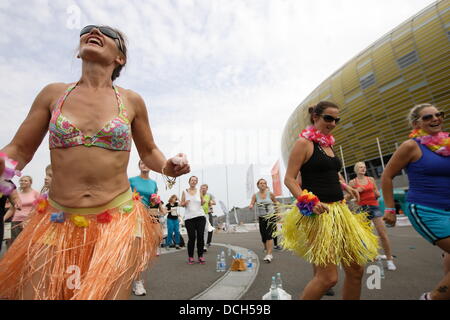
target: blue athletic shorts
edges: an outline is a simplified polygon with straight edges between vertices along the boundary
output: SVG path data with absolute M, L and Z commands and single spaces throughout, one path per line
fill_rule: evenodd
M 438 209 L 416 204 L 408 203 L 408 209 L 406 214 L 417 232 L 423 236 L 426 240 L 435 245 L 437 241 L 450 237 L 450 211 Z
M 360 207 L 362 207 L 362 211 L 367 212 L 368 214 L 367 218 L 370 220 L 377 217 L 383 217 L 383 214 L 380 210 L 379 206 L 368 205 L 364 205 Z

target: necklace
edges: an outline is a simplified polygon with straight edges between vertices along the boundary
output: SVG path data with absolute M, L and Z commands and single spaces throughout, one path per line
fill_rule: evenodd
M 442 156 L 450 156 L 450 138 L 448 132 L 440 132 L 434 135 L 430 135 L 421 129 L 415 129 L 410 133 L 409 137 L 414 138 L 422 144 L 429 148 L 432 151 Z
M 310 125 L 305 129 L 301 132 L 299 136 L 316 143 L 323 147 L 330 147 L 334 145 L 335 141 L 334 137 L 331 135 L 326 135 L 322 133 L 316 128 L 312 125 Z

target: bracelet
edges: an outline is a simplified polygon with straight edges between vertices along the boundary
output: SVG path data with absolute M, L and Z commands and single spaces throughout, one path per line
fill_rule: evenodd
M 162 169 L 162 174 L 165 179 L 166 189 L 170 189 L 175 185 L 176 181 L 176 177 L 168 177 L 164 172 L 164 171 L 166 167 L 164 166 Z
M 315 205 L 320 202 L 319 198 L 315 195 L 313 193 L 309 192 L 305 189 L 303 189 L 302 193 L 297 199 L 297 204 L 296 204 L 300 212 L 305 216 L 314 216 L 313 209 Z
M 345 190 L 347 186 L 347 184 L 345 183 L 341 183 L 341 186 L 342 190 Z
M 386 208 L 383 210 L 387 211 L 385 210 L 392 211 L 396 211 L 396 208 Z
M 394 213 L 395 215 L 396 211 L 396 210 L 391 208 L 387 208 L 383 211 L 386 213 L 386 212 L 389 213 Z

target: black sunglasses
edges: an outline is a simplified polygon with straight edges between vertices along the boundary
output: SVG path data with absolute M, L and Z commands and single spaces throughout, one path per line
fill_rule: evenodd
M 119 48 L 123 53 L 121 39 L 118 33 L 112 29 L 108 27 L 92 25 L 88 25 L 83 28 L 80 32 L 80 37 L 91 32 L 93 30 L 92 29 L 96 28 L 104 35 L 114 40 L 118 40 L 119 44 Z
M 336 124 L 338 124 L 340 120 L 340 118 L 334 118 L 333 116 L 329 115 L 320 115 L 324 120 L 326 122 L 330 123 L 334 121 L 335 121 Z
M 437 118 L 444 118 L 444 112 L 442 111 L 434 114 L 428 114 L 421 117 L 421 120 L 424 121 L 429 121 L 433 119 L 433 115 L 434 116 Z

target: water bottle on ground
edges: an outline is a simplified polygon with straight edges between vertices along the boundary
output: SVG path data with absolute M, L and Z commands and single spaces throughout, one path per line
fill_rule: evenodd
M 380 268 L 380 273 L 381 279 L 385 279 L 384 268 L 383 263 L 381 258 L 378 258 L 376 261 L 377 266 Z
M 253 269 L 253 262 L 252 257 L 252 253 L 249 249 L 247 259 L 247 270 L 251 272 Z
M 227 255 L 230 256 L 231 256 L 231 245 L 228 245 Z
M 283 289 L 282 286 L 282 282 L 281 275 L 282 274 L 278 273 L 276 275 L 276 285 L 278 289 Z
M 217 255 L 216 266 L 216 272 L 220 272 L 222 271 L 221 268 L 221 259 L 219 254 Z
M 225 272 L 226 270 L 226 264 L 225 255 L 224 251 L 222 251 L 220 256 L 220 260 L 221 272 Z
M 279 300 L 279 294 L 276 282 L 276 280 L 275 276 L 272 276 L 272 281 L 270 289 L 270 296 L 271 300 Z

